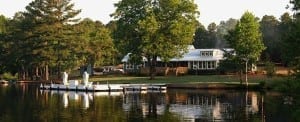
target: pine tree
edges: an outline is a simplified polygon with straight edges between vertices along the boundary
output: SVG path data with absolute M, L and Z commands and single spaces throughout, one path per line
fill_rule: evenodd
M 71 67 L 70 63 L 73 63 L 76 59 L 76 55 L 75 58 L 72 51 L 73 45 L 77 43 L 71 41 L 73 33 L 70 29 L 69 23 L 70 24 L 78 21 L 80 19 L 72 19 L 81 12 L 78 10 L 73 10 L 74 4 L 71 3 L 71 0 L 35 0 L 26 6 L 26 10 L 23 14 L 25 18 L 24 23 L 25 28 L 23 28 L 24 34 L 24 48 L 29 48 L 31 58 L 34 58 L 29 61 L 32 68 L 38 69 L 36 71 L 42 67 L 45 80 L 49 80 L 49 69 L 58 71 L 55 73 L 60 74 L 60 70 L 65 70 Z

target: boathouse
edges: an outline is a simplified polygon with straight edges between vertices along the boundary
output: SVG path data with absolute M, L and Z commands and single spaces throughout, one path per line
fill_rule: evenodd
M 214 72 L 218 68 L 220 61 L 224 60 L 224 56 L 225 52 L 221 49 L 196 49 L 191 44 L 188 48 L 188 52 L 184 54 L 181 58 L 173 58 L 168 62 L 162 62 L 162 61 L 158 56 L 157 63 L 157 71 L 162 69 L 166 71 L 166 66 L 167 68 L 176 70 L 180 69 L 183 70 L 178 72 L 185 73 L 185 74 L 189 72 L 192 74 L 204 72 Z M 128 73 L 133 72 L 143 72 L 147 65 L 147 60 L 144 56 L 142 59 L 143 59 L 142 64 L 140 64 L 136 65 L 129 62 L 129 58 L 131 53 L 129 53 L 125 56 L 124 56 L 122 60 L 124 71 Z M 228 50 L 233 50 L 231 49 L 225 49 Z M 177 71 L 175 71 L 177 76 Z

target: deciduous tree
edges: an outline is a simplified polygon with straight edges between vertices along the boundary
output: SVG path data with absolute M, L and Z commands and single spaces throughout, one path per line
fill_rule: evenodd
M 241 62 L 245 62 L 246 70 L 246 80 L 245 78 L 247 85 L 247 70 L 248 62 L 255 63 L 260 56 L 262 51 L 266 48 L 265 47 L 262 41 L 262 35 L 259 28 L 259 24 L 257 20 L 253 14 L 249 12 L 245 12 L 241 18 L 236 26 L 236 27 L 232 32 L 231 31 L 227 37 L 227 39 L 231 47 L 234 48 L 235 52 L 236 52 L 236 56 Z
M 152 80 L 155 75 L 155 69 L 158 56 L 165 62 L 169 61 L 172 57 L 179 57 L 183 55 L 183 53 L 187 51 L 187 46 L 192 43 L 193 37 L 195 31 L 196 23 L 196 17 L 198 13 L 196 5 L 193 0 L 122 0 L 114 6 L 118 7 L 113 15 L 117 22 L 118 40 L 123 42 L 120 42 L 128 52 L 132 53 L 131 57 L 136 57 L 139 61 L 141 56 L 145 56 L 148 60 L 149 65 L 150 69 L 150 74 Z

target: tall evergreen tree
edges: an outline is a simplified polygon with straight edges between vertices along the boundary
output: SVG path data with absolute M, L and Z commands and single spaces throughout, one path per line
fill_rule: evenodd
M 290 1 L 293 5 L 293 8 L 292 8 L 294 11 L 295 12 L 292 20 L 289 26 L 284 26 L 287 27 L 288 27 L 287 33 L 285 34 L 284 41 L 284 48 L 285 60 L 290 66 L 294 68 L 294 71 L 298 79 L 300 79 L 300 54 L 298 53 L 300 50 L 300 46 L 299 48 L 300 42 L 300 11 L 299 13 L 300 7 L 300 0 L 292 0 Z M 288 15 L 285 15 L 285 23 L 288 24 Z
M 208 37 L 208 33 L 205 27 L 200 23 L 199 24 L 195 32 L 194 40 L 193 44 L 195 48 L 199 49 L 200 48 L 208 48 L 207 43 Z
M 261 29 L 264 44 L 267 48 L 263 52 L 261 58 L 264 60 L 269 60 L 271 61 L 280 63 L 282 61 L 281 59 L 280 44 L 281 44 L 280 40 L 279 25 L 279 21 L 273 16 L 271 16 L 265 15 L 260 22 L 260 31 Z
M 30 45 L 31 48 L 29 56 L 35 57 L 30 61 L 33 69 L 34 66 L 38 71 L 39 67 L 43 67 L 44 76 L 45 80 L 49 80 L 49 67 L 53 71 L 55 70 L 58 75 L 61 70 L 65 70 L 70 68 L 75 65 L 69 65 L 78 59 L 72 51 L 74 48 L 76 43 L 72 41 L 72 36 L 74 33 L 70 30 L 70 26 L 67 24 L 73 23 L 79 20 L 73 18 L 80 13 L 80 10 L 73 10 L 74 4 L 69 0 L 35 0 L 26 7 L 26 12 L 23 13 L 24 17 L 25 17 L 24 24 L 26 23 L 24 30 L 24 42 L 26 46 Z
M 0 67 L 1 65 L 0 70 L 0 74 L 4 72 L 6 68 L 6 64 L 5 57 L 7 57 L 7 52 L 8 54 L 7 47 L 6 38 L 8 23 L 9 20 L 4 16 L 2 15 L 0 15 Z

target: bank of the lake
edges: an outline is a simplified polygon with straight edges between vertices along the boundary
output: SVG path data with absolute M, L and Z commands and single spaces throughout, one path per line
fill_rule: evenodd
M 235 75 L 196 75 L 174 76 L 158 76 L 153 80 L 149 80 L 149 77 L 126 76 L 125 76 L 106 75 L 108 76 L 91 76 L 89 80 L 90 81 L 95 83 L 104 84 L 159 84 L 157 83 L 162 84 L 160 83 L 166 84 L 168 88 L 193 89 L 246 89 L 246 86 L 244 84 L 240 84 L 240 80 L 239 76 Z M 275 76 L 271 78 L 269 78 L 264 75 L 249 75 L 248 78 L 249 86 L 248 84 L 248 89 L 264 89 L 274 85 L 275 84 L 282 82 L 287 81 L 288 77 L 284 76 Z M 37 81 L 17 81 L 17 83 L 49 83 L 51 82 Z M 82 80 L 81 76 L 76 78 L 70 78 L 73 79 Z M 60 80 L 55 83 L 60 83 L 61 81 Z
M 111 84 L 118 83 L 130 84 L 143 83 L 149 84 L 156 83 L 162 83 L 166 84 L 168 88 L 194 89 L 246 89 L 245 85 L 241 85 L 239 76 L 235 75 L 188 75 L 184 76 L 158 76 L 153 80 L 149 80 L 149 77 L 144 77 L 122 76 L 112 76 L 92 77 L 89 81 L 96 82 L 102 84 L 107 83 Z M 277 76 L 270 78 L 269 78 L 264 75 L 249 75 L 248 80 L 249 83 L 248 88 L 251 89 L 261 89 L 266 88 L 266 84 L 270 84 L 279 82 L 287 80 L 287 77 L 281 76 Z

